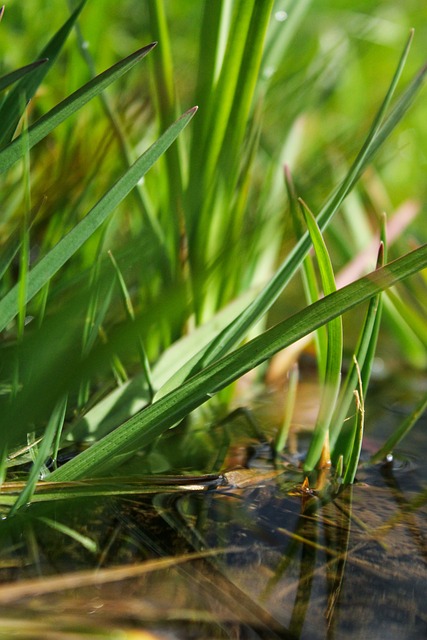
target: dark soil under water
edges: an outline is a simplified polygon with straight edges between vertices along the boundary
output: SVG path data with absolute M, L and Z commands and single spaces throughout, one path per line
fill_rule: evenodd
M 361 468 L 356 484 L 323 502 L 315 493 L 294 488 L 301 474 L 284 463 L 276 475 L 270 462 L 253 459 L 254 473 L 229 478 L 229 483 L 199 490 L 195 487 L 158 491 L 152 495 L 89 500 L 33 510 L 18 526 L 4 528 L 0 569 L 0 638 L 142 638 L 320 639 L 420 640 L 427 637 L 427 613 L 425 593 L 427 574 L 427 424 L 425 415 L 389 464 Z M 416 401 L 420 384 L 425 389 L 426 379 L 417 378 L 410 392 L 402 388 L 398 405 L 392 405 L 385 392 L 374 404 L 375 431 L 368 435 L 368 445 L 387 434 Z M 69 536 L 40 524 L 40 515 L 65 524 L 98 543 L 91 551 Z

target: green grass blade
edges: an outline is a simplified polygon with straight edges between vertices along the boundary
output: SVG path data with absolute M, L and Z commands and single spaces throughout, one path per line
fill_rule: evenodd
M 427 393 L 425 393 L 418 404 L 413 411 L 391 435 L 381 447 L 371 458 L 371 462 L 375 463 L 385 459 L 388 454 L 392 453 L 397 444 L 406 436 L 416 423 L 423 415 L 427 408 Z
M 356 416 L 355 421 L 354 436 L 351 450 L 344 476 L 343 481 L 345 485 L 353 483 L 355 478 L 359 462 L 363 438 L 365 412 L 364 403 L 364 397 L 367 391 L 363 388 L 359 370 L 359 391 L 355 391 L 356 405 Z M 358 369 L 357 361 L 354 362 L 357 369 Z
M 335 462 L 341 454 L 347 463 L 354 436 L 353 430 L 343 429 L 345 419 L 353 399 L 358 380 L 358 366 L 366 372 L 365 379 L 361 381 L 366 395 L 369 377 L 367 373 L 371 371 L 380 326 L 382 305 L 380 294 L 370 300 L 363 325 L 361 329 L 355 352 L 355 357 L 348 371 L 332 421 L 330 433 L 330 444 Z M 381 242 L 377 263 L 377 268 L 384 265 L 384 246 Z
M 130 323 L 135 323 L 135 314 L 130 294 L 118 264 L 111 251 L 107 251 L 112 263 L 116 276 L 123 302 L 126 314 Z M 139 353 L 140 361 L 144 378 L 144 382 L 147 387 L 149 395 L 149 402 L 152 402 L 154 395 L 154 390 L 151 371 L 149 361 L 142 336 L 137 331 L 137 348 Z
M 126 73 L 155 47 L 157 43 L 152 43 L 128 56 L 90 81 L 56 106 L 30 127 L 27 132 L 29 148 L 33 147 L 64 121 L 81 108 L 94 97 L 98 95 L 112 83 Z M 22 148 L 21 135 L 0 152 L 0 173 L 4 172 L 12 166 L 22 155 Z
M 41 65 L 46 64 L 48 58 L 45 58 L 24 66 L 0 77 L 0 91 L 2 91 L 9 86 L 24 76 L 30 73 Z
M 195 114 L 197 107 L 193 107 L 182 115 L 145 153 L 141 155 L 116 183 L 98 202 L 84 218 L 29 272 L 27 295 L 27 303 L 49 281 L 66 262 L 101 225 L 157 160 L 173 142 Z M 0 302 L 0 330 L 4 329 L 7 324 L 15 317 L 17 310 L 18 291 L 16 285 Z
M 160 390 L 155 398 L 156 401 L 163 395 L 177 387 L 185 380 L 188 370 L 182 371 L 182 363 L 199 352 L 201 346 L 209 343 L 215 335 L 235 317 L 247 305 L 249 300 L 254 297 L 255 292 L 247 292 L 218 312 L 206 325 L 198 326 L 194 331 L 178 340 L 162 353 L 152 370 L 153 386 Z M 91 441 L 101 438 L 131 416 L 148 405 L 150 398 L 147 387 L 144 387 L 145 375 L 141 373 L 127 383 L 114 390 L 98 403 L 73 425 L 65 440 L 72 441 Z M 171 388 L 167 389 L 163 386 L 167 381 L 174 380 Z
M 273 356 L 274 354 L 364 301 L 369 299 L 380 291 L 417 272 L 427 266 L 427 244 L 419 248 L 320 300 L 275 326 L 199 373 L 169 394 L 136 415 L 71 461 L 51 474 L 53 480 L 72 480 L 106 471 L 129 459 L 135 452 L 152 441 L 216 393 L 247 372 Z
M 412 35 L 404 50 L 387 93 L 371 127 L 370 131 L 360 151 L 343 181 L 324 206 L 317 219 L 320 229 L 324 230 L 341 204 L 356 182 L 361 173 L 366 167 L 381 144 L 404 115 L 415 95 L 420 90 L 427 68 L 423 69 L 405 91 L 395 108 L 393 112 L 393 117 L 381 130 L 381 125 L 399 79 L 408 53 Z M 193 373 L 213 362 L 226 353 L 237 343 L 242 340 L 252 326 L 261 318 L 277 299 L 284 288 L 300 266 L 311 245 L 308 231 L 301 238 L 277 271 L 268 285 L 242 314 L 213 341 L 209 348 L 203 351 L 199 361 L 193 369 Z
M 88 551 L 93 554 L 95 554 L 99 551 L 97 542 L 91 538 L 68 526 L 62 523 L 47 517 L 43 516 L 39 516 L 37 519 L 54 530 L 69 537 L 85 548 Z
M 70 17 L 58 31 L 39 55 L 38 59 L 47 59 L 46 63 L 40 66 L 31 73 L 22 78 L 8 94 L 0 109 L 0 121 L 1 125 L 0 134 L 0 146 L 9 143 L 13 135 L 25 108 L 21 105 L 29 102 L 32 98 L 46 75 L 56 60 L 66 40 L 87 0 L 83 0 Z
M 38 482 L 41 470 L 47 459 L 50 453 L 55 436 L 62 428 L 64 422 L 67 403 L 67 398 L 65 397 L 59 400 L 53 411 L 50 419 L 45 431 L 44 436 L 38 451 L 37 456 L 31 468 L 25 487 L 20 493 L 9 514 L 12 515 L 19 509 L 28 503 L 31 499 L 36 487 L 36 483 Z
M 323 446 L 327 437 L 340 386 L 342 359 L 343 341 L 341 317 L 338 317 L 326 324 L 327 336 L 327 347 L 324 380 L 321 381 L 323 388 L 318 417 L 304 466 L 305 471 L 311 471 L 317 463 L 320 458 Z M 300 200 L 303 212 L 313 245 L 318 263 L 323 287 L 324 295 L 329 295 L 336 290 L 335 280 L 331 262 L 326 245 L 315 218 L 304 202 Z

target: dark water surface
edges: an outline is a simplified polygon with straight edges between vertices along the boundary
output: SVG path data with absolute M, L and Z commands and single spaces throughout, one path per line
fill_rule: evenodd
M 289 491 L 303 476 L 283 463 L 276 475 L 270 462 L 256 461 L 256 469 L 236 477 L 236 481 L 202 490 L 160 490 L 153 495 L 90 500 L 58 505 L 47 513 L 36 510 L 18 526 L 3 531 L 0 561 L 0 638 L 142 638 L 320 639 L 420 640 L 427 637 L 427 464 L 427 421 L 425 415 L 398 450 L 392 463 L 361 468 L 356 483 L 328 501 L 309 491 Z M 414 405 L 427 380 L 419 377 L 398 389 L 385 386 L 369 407 L 372 429 L 367 434 L 367 446 L 374 449 Z M 88 550 L 70 536 L 40 524 L 40 515 L 65 524 L 97 543 L 97 550 Z

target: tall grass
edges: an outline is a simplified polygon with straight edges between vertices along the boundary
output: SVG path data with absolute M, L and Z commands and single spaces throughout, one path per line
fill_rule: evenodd
M 369 208 L 356 200 L 371 193 L 364 179 L 378 152 L 402 120 L 423 84 L 425 67 L 395 94 L 405 68 L 412 37 L 407 41 L 365 137 L 344 163 L 332 163 L 336 177 L 331 194 L 320 205 L 318 192 L 299 179 L 287 185 L 294 222 L 283 214 L 285 187 L 280 156 L 297 157 L 305 99 L 298 98 L 275 151 L 267 121 L 278 92 L 277 81 L 311 11 L 311 2 L 290 2 L 286 16 L 273 1 L 205 2 L 189 12 L 198 22 L 199 42 L 191 87 L 180 87 L 182 70 L 174 68 L 174 38 L 165 5 L 159 0 L 147 2 L 146 27 L 152 42 L 97 74 L 97 55 L 87 48 L 85 32 L 93 33 L 95 26 L 84 18 L 92 3 L 79 4 L 33 62 L 0 77 L 0 89 L 9 90 L 0 106 L 1 138 L 0 163 L 5 199 L 1 234 L 3 246 L 0 315 L 3 345 L 0 451 L 32 453 L 34 460 L 29 482 L 14 508 L 28 502 L 42 469 L 55 482 L 109 473 L 243 375 L 301 338 L 326 326 L 318 341 L 318 367 L 325 389 L 317 424 L 305 464 L 307 472 L 315 468 L 330 440 L 333 460 L 344 459 L 346 482 L 354 479 L 363 424 L 360 410 L 353 427 L 341 432 L 355 390 L 362 408 L 378 334 L 382 291 L 390 290 L 387 313 L 399 327 L 399 340 L 418 335 L 415 359 L 421 364 L 426 356 L 421 299 L 426 296 L 422 275 L 398 291 L 391 288 L 427 266 L 426 245 L 409 251 L 402 245 L 399 258 L 387 264 L 381 247 L 376 270 L 340 288 L 335 284 L 334 254 L 349 260 L 356 256 L 346 232 L 364 228 L 370 241 Z M 47 72 L 68 55 L 74 74 L 85 82 L 42 114 L 36 113 L 49 86 Z M 370 300 L 348 377 L 341 389 L 342 314 Z M 268 329 L 268 313 L 304 263 L 309 302 L 301 301 L 302 309 Z M 44 467 L 47 456 L 72 440 L 92 439 L 92 446 L 50 473 Z M 351 192 L 357 203 L 336 225 L 332 221 L 348 203 Z M 321 276 L 319 283 L 307 256 L 313 246 Z M 146 64 L 145 83 L 125 82 Z M 104 93 L 109 84 L 121 82 L 120 99 Z M 310 65 L 306 76 L 319 83 L 322 74 Z M 74 28 L 78 39 L 69 41 Z

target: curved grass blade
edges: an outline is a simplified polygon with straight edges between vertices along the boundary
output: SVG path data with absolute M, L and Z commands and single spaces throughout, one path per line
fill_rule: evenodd
M 318 417 L 304 466 L 305 471 L 311 471 L 320 459 L 323 446 L 328 440 L 329 428 L 339 391 L 341 375 L 343 340 L 341 317 L 337 317 L 326 325 L 327 339 L 326 361 L 324 365 L 325 374 L 322 382 L 323 388 Z M 336 291 L 335 280 L 331 261 L 322 235 L 315 218 L 305 203 L 300 199 L 303 213 L 310 235 L 316 255 L 323 287 L 324 295 L 328 295 Z M 325 457 L 329 457 L 329 449 Z
M 26 103 L 31 100 L 44 78 L 54 63 L 87 0 L 83 0 L 70 17 L 58 31 L 39 55 L 38 59 L 47 59 L 46 63 L 40 66 L 30 74 L 21 79 L 9 93 L 3 103 L 0 109 L 0 121 L 1 125 L 0 134 L 0 147 L 10 142 L 23 112 Z
M 30 149 L 43 139 L 53 130 L 93 98 L 98 95 L 112 83 L 126 73 L 155 47 L 157 43 L 151 43 L 122 60 L 94 78 L 57 105 L 30 127 L 27 132 L 28 144 Z M 0 173 L 5 172 L 22 156 L 22 148 L 21 135 L 0 152 Z
M 0 77 L 0 91 L 2 91 L 9 86 L 15 82 L 41 65 L 45 64 L 49 59 L 45 58 L 24 66 Z
M 367 138 L 343 181 L 326 203 L 318 215 L 317 221 L 320 229 L 324 230 L 345 198 L 352 189 L 363 171 L 371 160 L 378 149 L 404 115 L 421 86 L 427 72 L 427 66 L 423 68 L 410 84 L 401 97 L 387 121 L 382 125 L 386 113 L 403 70 L 413 36 L 412 31 L 400 59 L 396 70 L 382 104 L 375 117 Z M 193 366 L 193 374 L 210 364 L 225 354 L 237 343 L 242 340 L 252 326 L 268 311 L 300 266 L 310 247 L 310 239 L 307 231 L 297 243 L 291 252 L 279 268 L 269 283 L 241 315 L 232 323 L 213 341 L 209 347 L 201 351 L 198 359 Z
M 78 224 L 29 272 L 26 302 L 32 299 L 82 245 L 100 226 L 172 143 L 189 122 L 196 112 L 197 107 L 193 107 L 186 112 L 174 123 L 167 130 L 148 150 L 144 152 Z M 18 290 L 16 285 L 0 302 L 0 331 L 17 315 Z
M 115 467 L 124 462 L 142 447 L 148 444 L 216 393 L 250 370 L 267 360 L 280 350 L 375 295 L 380 291 L 419 271 L 427 266 L 427 244 L 419 248 L 320 300 L 278 324 L 202 371 L 173 391 L 131 418 L 107 436 L 51 474 L 52 480 L 73 480 L 83 477 L 89 477 Z

